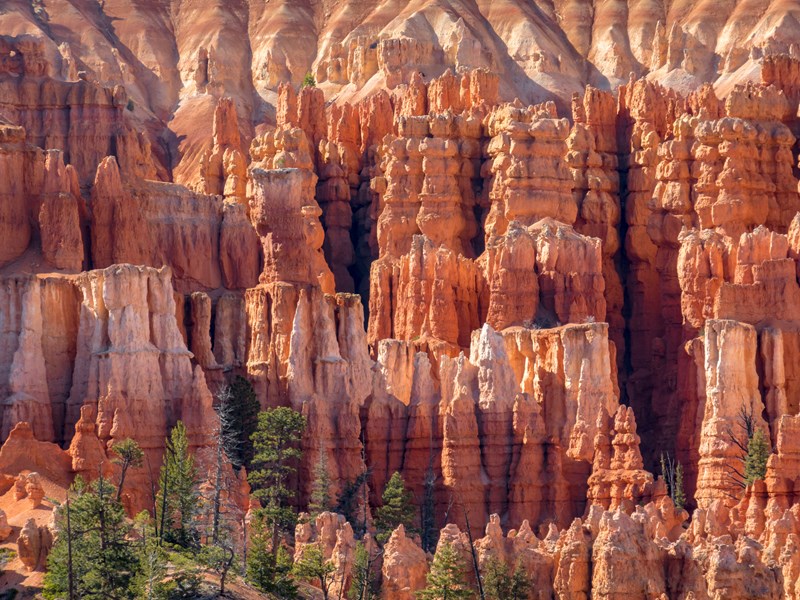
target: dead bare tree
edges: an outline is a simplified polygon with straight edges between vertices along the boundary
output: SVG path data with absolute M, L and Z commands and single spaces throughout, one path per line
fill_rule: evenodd
M 224 486 L 225 459 L 226 453 L 239 446 L 239 441 L 236 436 L 231 434 L 233 424 L 235 417 L 232 410 L 232 392 L 229 386 L 225 386 L 217 394 L 218 405 L 215 409 L 218 419 L 214 434 L 216 460 L 212 508 L 212 543 L 217 544 L 219 537 L 221 502 L 222 491 Z
M 733 464 L 725 464 L 726 479 L 734 485 L 743 489 L 746 488 L 744 472 L 744 465 L 748 450 L 749 443 L 755 432 L 755 418 L 752 406 L 742 405 L 738 411 L 735 424 L 736 430 L 730 424 L 726 429 L 726 435 L 728 439 L 739 451 L 737 458 L 738 462 L 742 464 L 738 467 Z M 736 497 L 729 494 L 732 498 Z
M 464 516 L 470 549 L 474 574 L 476 579 L 479 593 L 481 600 L 485 600 L 485 596 L 481 574 L 477 555 L 474 544 L 474 540 L 471 529 L 468 512 L 462 501 L 459 501 L 460 506 Z

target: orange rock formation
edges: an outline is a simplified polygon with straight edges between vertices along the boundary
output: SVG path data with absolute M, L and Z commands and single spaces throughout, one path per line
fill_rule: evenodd
M 158 465 L 170 426 L 182 419 L 201 465 L 213 462 L 214 392 L 237 374 L 251 381 L 262 406 L 292 405 L 308 419 L 297 483 L 300 509 L 309 501 L 315 464 L 326 457 L 334 496 L 367 472 L 366 515 L 380 503 L 383 486 L 397 470 L 419 502 L 430 496 L 439 538 L 482 566 L 492 558 L 523 566 L 541 598 L 799 598 L 800 538 L 800 194 L 797 180 L 800 86 L 798 9 L 785 3 L 732 1 L 724 10 L 707 0 L 661 8 L 652 3 L 506 2 L 397 3 L 245 2 L 240 5 L 155 1 L 135 5 L 108 0 L 91 19 L 81 10 L 10 6 L 1 16 L 0 93 L 0 487 L 7 514 L 0 512 L 0 538 L 14 535 L 23 569 L 41 569 L 51 543 L 52 502 L 76 477 L 116 476 L 111 445 L 131 436 Z M 367 538 L 381 565 L 384 598 L 411 598 L 424 584 L 430 558 L 402 526 L 382 546 Z M 356 536 L 340 514 L 324 513 L 296 530 L 294 550 L 318 543 L 337 568 L 336 594 L 348 586 Z M 741 475 L 746 436 L 741 418 L 767 436 L 771 452 L 764 478 L 745 487 Z M 149 506 L 146 469 L 134 467 L 127 476 L 123 501 L 130 514 Z M 687 504 L 680 508 L 659 469 L 661 453 L 682 464 Z M 245 519 L 248 491 L 244 476 L 226 469 L 226 494 Z M 310 72 L 316 84 L 296 87 Z

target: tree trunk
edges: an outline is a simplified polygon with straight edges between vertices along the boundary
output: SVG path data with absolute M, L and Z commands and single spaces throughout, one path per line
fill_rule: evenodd
M 68 563 L 68 600 L 75 600 L 73 573 L 72 550 L 72 533 L 71 529 L 70 506 L 69 492 L 67 492 L 66 505 L 67 535 Z
M 217 440 L 217 459 L 215 483 L 214 491 L 213 508 L 212 539 L 212 544 L 217 544 L 219 536 L 220 502 L 222 485 L 221 483 L 222 475 L 222 424 L 220 419 L 220 427 L 219 436 Z
M 129 465 L 128 461 L 124 461 L 121 466 L 120 481 L 117 489 L 116 500 L 118 503 L 120 500 L 124 482 Z
M 476 577 L 479 593 L 481 600 L 485 600 L 485 596 L 483 588 L 477 555 L 474 547 L 474 543 L 467 511 L 462 502 L 462 510 L 464 514 L 465 522 L 467 531 L 474 571 Z

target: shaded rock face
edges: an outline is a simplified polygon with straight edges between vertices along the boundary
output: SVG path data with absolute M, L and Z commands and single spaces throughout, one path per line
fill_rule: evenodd
M 455 1 L 450 12 L 429 1 L 377 8 L 347 1 L 332 10 L 318 2 L 243 3 L 238 9 L 158 2 L 132 7 L 109 1 L 97 10 L 116 25 L 92 47 L 52 40 L 52 31 L 95 29 L 74 11 L 52 11 L 48 27 L 12 6 L 0 18 L 17 37 L 0 37 L 0 452 L 0 487 L 33 511 L 53 484 L 64 487 L 75 477 L 115 476 L 111 445 L 131 436 L 158 465 L 169 428 L 182 419 L 201 467 L 214 461 L 214 393 L 237 374 L 252 382 L 261 407 L 291 406 L 307 418 L 296 482 L 298 509 L 308 505 L 316 465 L 326 459 L 334 498 L 355 480 L 367 479 L 357 509 L 368 521 L 390 476 L 398 471 L 446 543 L 484 568 L 492 558 L 525 568 L 540 598 L 749 598 L 798 597 L 800 530 L 800 370 L 800 199 L 796 174 L 800 91 L 796 19 L 777 2 L 761 8 L 758 19 L 739 1 L 724 11 L 704 1 L 669 12 L 640 3 L 529 5 Z M 369 540 L 369 553 L 380 558 L 384 597 L 411 598 L 423 586 L 430 558 L 411 529 L 399 528 L 382 547 Z M 295 552 L 318 543 L 337 568 L 336 594 L 345 594 L 357 535 L 340 514 L 325 513 L 296 529 Z M 771 450 L 764 479 L 745 487 L 742 475 L 748 431 L 762 430 Z M 52 538 L 34 521 L 17 538 L 25 568 L 41 568 Z M 131 514 L 149 506 L 147 472 L 131 469 L 121 499 Z M 225 494 L 244 518 L 248 506 L 246 476 L 225 467 Z M 661 453 L 682 464 L 686 505 L 657 471 Z M 320 86 L 293 87 L 310 71 Z

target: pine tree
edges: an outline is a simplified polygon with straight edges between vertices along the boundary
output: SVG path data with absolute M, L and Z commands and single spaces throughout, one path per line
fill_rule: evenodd
M 271 550 L 273 566 L 277 557 L 281 532 L 287 531 L 294 527 L 296 520 L 296 515 L 290 504 L 295 494 L 289 487 L 289 479 L 297 470 L 297 463 L 302 456 L 299 446 L 305 426 L 305 416 L 287 407 L 279 407 L 260 413 L 258 427 L 252 437 L 255 453 L 248 479 L 253 489 L 253 494 L 263 504 L 263 513 L 271 529 Z
M 249 381 L 243 377 L 237 375 L 232 383 L 224 388 L 218 395 L 219 405 L 217 409 L 220 414 L 223 426 L 222 431 L 222 438 L 226 455 L 233 466 L 237 470 L 244 466 L 249 468 L 254 452 L 251 437 L 258 425 L 258 418 L 260 407 L 255 391 Z
M 304 548 L 301 558 L 294 564 L 294 573 L 300 579 L 310 581 L 314 581 L 319 584 L 323 596 L 323 600 L 328 600 L 331 585 L 334 583 L 336 568 L 332 561 L 325 559 L 321 549 L 317 544 L 310 544 Z
M 675 485 L 672 497 L 675 507 L 679 509 L 683 509 L 686 502 L 683 479 L 683 468 L 681 463 L 677 463 L 675 470 Z
M 343 515 L 353 528 L 355 535 L 360 537 L 366 530 L 367 526 L 365 513 L 359 510 L 359 499 L 362 499 L 362 505 L 366 504 L 365 498 L 367 490 L 366 485 L 371 471 L 366 469 L 353 480 L 346 483 L 338 496 L 336 505 L 334 512 Z
M 490 600 L 525 600 L 529 597 L 530 583 L 521 564 L 517 563 L 513 573 L 510 573 L 507 564 L 493 556 L 484 566 L 484 579 L 486 598 Z
M 139 553 L 139 559 L 141 567 L 137 584 L 139 598 L 150 600 L 164 600 L 168 598 L 171 585 L 165 581 L 168 570 L 168 554 L 164 548 L 158 544 L 158 540 L 154 536 L 150 536 L 145 524 L 140 535 L 142 536 Z
M 114 487 L 102 477 L 88 486 L 79 480 L 70 490 L 69 505 L 59 509 L 57 515 L 58 535 L 48 558 L 48 571 L 45 576 L 43 595 L 49 600 L 68 598 L 105 598 L 111 600 L 126 600 L 135 598 L 136 581 L 140 568 L 139 557 L 133 544 L 127 537 L 130 530 L 122 505 L 116 500 Z
M 254 515 L 251 525 L 251 547 L 247 555 L 246 576 L 248 582 L 262 592 L 273 594 L 283 599 L 297 598 L 297 588 L 291 575 L 292 567 L 292 559 L 284 547 L 280 546 L 274 562 L 271 551 L 271 533 L 267 525 L 265 515 L 259 509 Z
M 382 496 L 382 506 L 376 509 L 375 516 L 375 521 L 378 532 L 377 539 L 382 542 L 386 541 L 397 526 L 401 524 L 409 531 L 413 531 L 413 520 L 416 512 L 412 502 L 412 495 L 406 488 L 403 478 L 398 472 L 394 472 L 385 487 Z
M 461 558 L 451 543 L 445 543 L 437 551 L 427 577 L 427 587 L 416 594 L 420 600 L 456 600 L 473 598 L 474 594 L 467 584 L 464 577 L 465 566 Z
M 302 84 L 302 87 L 316 87 L 316 82 L 315 78 L 311 72 L 308 72 L 304 77 Z
M 159 489 L 156 501 L 156 522 L 159 540 L 171 542 L 187 548 L 197 545 L 197 534 L 195 520 L 199 502 L 199 497 L 197 488 L 198 478 L 194 457 L 190 454 L 185 426 L 179 420 L 166 441 L 165 455 L 159 479 Z
M 683 468 L 681 463 L 673 460 L 667 452 L 666 458 L 663 452 L 660 457 L 661 472 L 663 478 L 667 485 L 667 490 L 676 508 L 682 509 L 686 502 L 683 480 Z
M 359 542 L 356 546 L 352 570 L 352 581 L 347 596 L 349 600 L 376 600 L 379 596 L 377 583 L 372 572 L 374 561 L 367 548 L 363 542 Z
M 312 490 L 308 508 L 312 518 L 323 512 L 332 510 L 332 504 L 330 496 L 331 482 L 330 474 L 328 468 L 327 453 L 321 449 L 319 460 L 314 470 L 314 478 L 312 484 Z
M 128 469 L 132 467 L 137 468 L 142 465 L 144 457 L 144 452 L 135 440 L 128 438 L 112 444 L 112 449 L 117 457 L 112 461 L 120 467 L 120 477 L 115 499 L 120 500 L 125 479 Z
M 424 482 L 423 502 L 420 508 L 421 537 L 422 547 L 425 552 L 432 552 L 435 550 L 438 539 L 438 534 L 435 524 L 435 482 L 436 478 L 433 470 L 432 457 L 426 472 Z
M 744 480 L 746 485 L 750 485 L 758 480 L 763 480 L 766 474 L 767 461 L 771 452 L 764 433 L 760 430 L 755 430 L 748 444 L 744 467 Z

